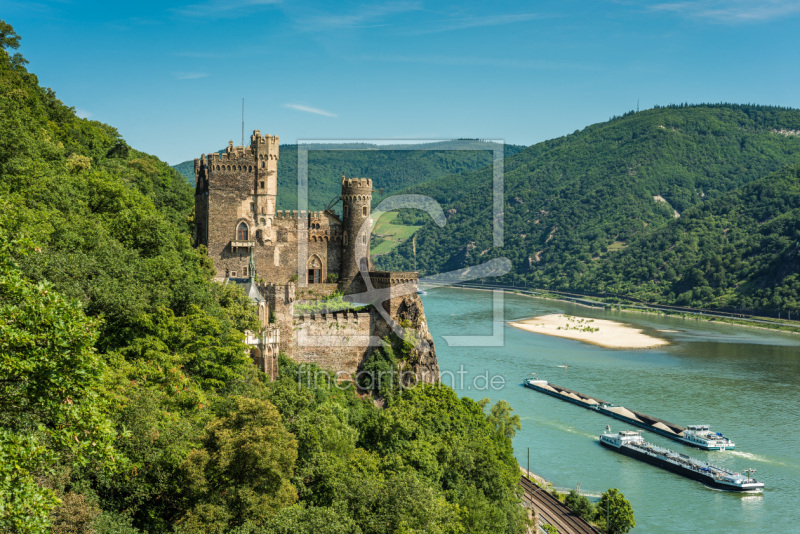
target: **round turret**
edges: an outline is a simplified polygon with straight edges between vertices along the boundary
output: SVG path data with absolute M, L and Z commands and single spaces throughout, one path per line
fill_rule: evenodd
M 343 223 L 341 273 L 341 281 L 345 283 L 349 282 L 359 273 L 361 264 L 365 262 L 366 269 L 370 269 L 369 256 L 371 225 L 369 221 L 372 195 L 372 179 L 357 179 L 342 177 Z

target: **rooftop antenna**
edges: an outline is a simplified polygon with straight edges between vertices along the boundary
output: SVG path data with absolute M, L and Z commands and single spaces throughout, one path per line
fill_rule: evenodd
M 636 110 L 638 114 L 639 111 L 639 100 L 637 97 L 637 106 Z
M 242 146 L 244 146 L 244 98 L 242 98 Z

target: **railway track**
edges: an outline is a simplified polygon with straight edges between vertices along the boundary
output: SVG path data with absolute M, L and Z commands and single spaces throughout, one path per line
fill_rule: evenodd
M 559 534 L 602 534 L 602 532 L 571 512 L 568 508 L 557 499 L 522 475 L 521 482 L 525 492 L 524 503 L 527 505 L 532 502 L 534 507 L 539 513 L 541 520 L 552 525 L 557 529 Z

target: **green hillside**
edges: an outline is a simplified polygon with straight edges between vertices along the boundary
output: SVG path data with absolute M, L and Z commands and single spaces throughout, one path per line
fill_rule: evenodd
M 633 295 L 649 301 L 748 310 L 778 310 L 797 314 L 800 305 L 800 165 L 794 165 L 687 210 L 681 218 L 637 238 L 625 250 L 605 256 L 589 269 L 577 286 L 589 291 L 601 291 Z
M 424 273 L 437 273 L 481 263 L 497 256 L 510 258 L 514 270 L 503 281 L 527 282 L 537 287 L 598 291 L 602 288 L 633 289 L 633 284 L 613 285 L 596 269 L 614 272 L 615 259 L 636 241 L 646 242 L 654 231 L 674 223 L 677 214 L 686 214 L 741 187 L 800 160 L 800 110 L 725 104 L 665 107 L 624 115 L 567 136 L 532 146 L 506 161 L 505 180 L 504 247 L 492 247 L 491 177 L 489 168 L 463 177 L 448 177 L 409 189 L 438 199 L 449 218 L 442 229 L 428 221 L 417 233 L 417 264 Z M 737 299 L 717 298 L 731 289 L 686 295 L 690 287 L 678 286 L 659 292 L 661 302 L 690 302 L 695 305 L 732 305 Z M 375 261 L 382 268 L 411 268 L 411 243 L 406 243 Z M 781 284 L 779 273 L 765 279 L 754 273 L 755 279 L 736 279 L 736 291 L 751 294 L 751 288 Z M 417 224 L 426 219 L 413 213 L 403 213 L 396 221 Z M 675 276 L 689 284 L 689 273 L 675 272 Z M 745 272 L 725 264 L 726 272 Z
M 379 202 L 381 198 L 415 185 L 450 175 L 468 173 L 490 165 L 494 144 L 477 140 L 458 140 L 416 145 L 402 145 L 378 147 L 370 144 L 330 145 L 314 145 L 308 152 L 309 209 L 322 210 L 340 195 L 342 173 L 349 177 L 372 177 L 375 191 L 374 203 Z M 278 209 L 297 209 L 297 145 L 281 145 L 278 166 Z M 195 181 L 193 162 L 187 161 L 174 166 L 193 185 Z M 513 145 L 504 145 L 505 158 L 520 152 L 524 147 Z
M 520 421 L 501 400 L 494 406 L 458 398 L 451 388 L 430 385 L 402 391 L 387 385 L 385 409 L 347 388 L 330 387 L 317 367 L 305 367 L 315 380 L 297 382 L 301 368 L 282 357 L 279 379 L 271 384 L 246 355 L 243 330 L 254 327 L 255 311 L 238 287 L 211 282 L 213 270 L 204 251 L 191 248 L 193 190 L 181 175 L 156 158 L 129 147 L 112 126 L 79 118 L 26 70 L 24 57 L 13 53 L 20 41 L 10 25 L 0 21 L 0 280 L 0 533 L 93 532 L 100 534 L 183 533 L 279 534 L 437 532 L 524 533 L 526 523 L 518 497 L 519 471 L 510 443 Z M 394 362 L 393 346 L 386 344 L 377 365 Z

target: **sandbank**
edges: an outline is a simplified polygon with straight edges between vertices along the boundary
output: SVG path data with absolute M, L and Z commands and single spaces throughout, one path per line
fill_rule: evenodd
M 639 329 L 615 321 L 586 318 L 561 314 L 553 314 L 507 323 L 512 326 L 530 332 L 572 339 L 608 348 L 633 349 L 654 348 L 670 344 L 666 340 L 646 335 Z

